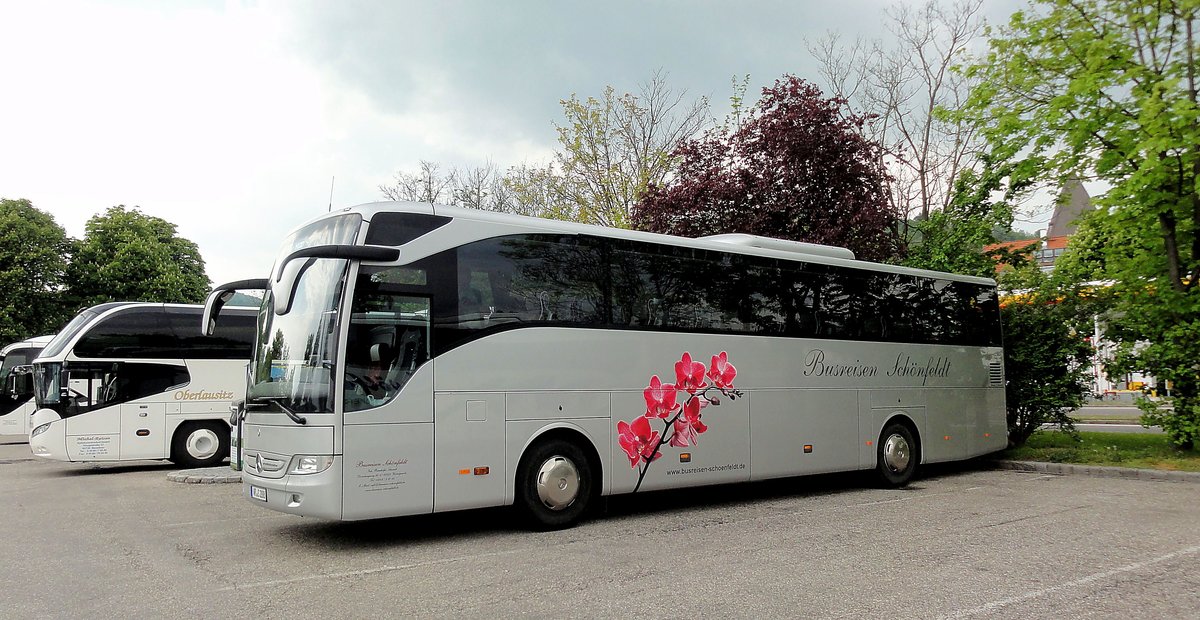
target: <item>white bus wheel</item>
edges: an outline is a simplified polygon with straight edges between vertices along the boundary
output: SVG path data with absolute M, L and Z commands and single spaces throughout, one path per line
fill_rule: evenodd
M 209 420 L 198 422 L 186 422 L 180 425 L 174 435 L 172 443 L 171 460 L 180 466 L 189 467 L 208 467 L 218 465 L 229 453 L 229 444 L 230 438 L 228 428 L 221 422 Z
M 879 481 L 883 486 L 898 487 L 906 485 L 914 475 L 919 459 L 919 446 L 911 430 L 907 425 L 897 422 L 892 422 L 881 433 L 877 446 L 877 462 L 876 473 Z
M 556 438 L 537 443 L 527 452 L 518 468 L 516 502 L 518 509 L 523 512 L 529 524 L 537 529 L 558 529 L 574 525 L 586 512 L 593 500 L 596 489 L 591 463 L 578 445 L 570 441 Z

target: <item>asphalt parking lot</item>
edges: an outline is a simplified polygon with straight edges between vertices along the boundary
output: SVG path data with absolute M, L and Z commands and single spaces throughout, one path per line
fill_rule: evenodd
M 526 532 L 500 509 L 355 523 L 334 523 L 274 514 L 240 499 L 240 485 L 177 484 L 166 480 L 169 463 L 82 465 L 31 460 L 26 446 L 0 441 L 0 574 L 5 579 L 0 618 L 131 618 L 628 617 L 657 617 L 1190 618 L 1200 615 L 1200 484 L 1057 476 L 992 470 L 981 464 L 935 469 L 903 491 L 869 488 L 858 477 L 842 475 L 616 498 L 604 514 L 574 529 L 547 533 Z

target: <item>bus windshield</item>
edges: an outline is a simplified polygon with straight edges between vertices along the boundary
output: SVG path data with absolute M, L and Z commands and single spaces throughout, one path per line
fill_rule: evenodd
M 62 354 L 78 333 L 98 315 L 97 306 L 80 312 L 69 322 L 59 332 L 46 346 L 41 355 L 45 357 L 54 357 Z
M 60 403 L 62 398 L 61 389 L 62 384 L 61 379 L 62 363 L 58 362 L 37 363 L 34 372 L 35 391 L 34 395 L 36 404 L 39 409 L 51 407 Z
M 276 265 L 280 269 L 295 269 L 297 276 L 291 290 L 271 290 L 260 311 L 257 344 L 251 364 L 251 373 L 246 402 L 268 404 L 293 413 L 332 412 L 331 385 L 332 370 L 335 360 L 338 310 L 348 261 L 340 259 L 311 259 L 296 260 L 301 265 Z M 353 244 L 362 222 L 360 215 L 352 214 L 320 221 L 301 229 L 285 242 L 281 258 L 299 249 L 326 244 Z M 274 312 L 274 296 L 278 295 L 292 295 L 290 311 L 282 316 Z

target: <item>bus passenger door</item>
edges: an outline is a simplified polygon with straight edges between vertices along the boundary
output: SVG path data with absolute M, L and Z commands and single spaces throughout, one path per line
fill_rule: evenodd
M 126 459 L 160 459 L 166 456 L 169 440 L 165 436 L 166 403 L 126 403 L 120 405 L 121 425 L 121 458 Z
M 342 519 L 351 520 L 428 513 L 433 509 L 434 427 L 433 422 L 434 363 L 430 358 L 429 298 L 388 293 L 383 285 L 374 292 L 360 290 L 365 285 L 360 279 L 346 339 L 342 388 L 343 433 L 342 440 L 343 480 Z M 368 283 L 386 285 L 385 279 Z

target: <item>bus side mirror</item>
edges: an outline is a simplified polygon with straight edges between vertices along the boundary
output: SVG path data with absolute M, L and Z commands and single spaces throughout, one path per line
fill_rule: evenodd
M 5 378 L 4 387 L 4 391 L 10 395 L 10 398 L 15 399 L 21 396 L 24 393 L 20 386 L 22 379 L 29 380 L 33 371 L 33 365 L 19 365 L 12 368 L 9 375 Z
M 242 280 L 227 283 L 214 288 L 207 297 L 201 321 L 201 333 L 206 336 L 212 335 L 215 329 L 216 319 L 224 305 L 231 299 L 237 290 L 266 290 L 269 284 L 269 280 L 265 278 Z
M 298 283 L 304 272 L 314 264 L 317 259 L 335 259 L 356 260 L 388 263 L 398 261 L 401 253 L 398 248 L 382 246 L 332 245 L 320 245 L 296 250 L 281 260 L 276 266 L 271 281 L 273 296 L 273 308 L 276 314 L 281 316 L 287 314 L 290 310 Z M 300 258 L 309 259 L 296 268 L 289 268 L 289 264 Z

